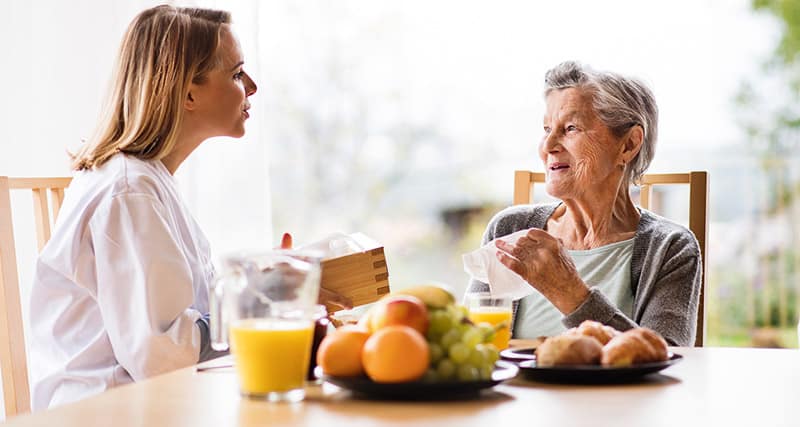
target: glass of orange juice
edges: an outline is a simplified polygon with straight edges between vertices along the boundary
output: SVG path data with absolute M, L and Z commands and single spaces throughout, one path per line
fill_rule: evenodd
M 511 335 L 512 301 L 511 296 L 493 295 L 487 292 L 480 292 L 476 293 L 470 293 L 465 296 L 465 304 L 469 312 L 468 318 L 475 324 L 486 323 L 492 325 L 495 329 L 495 335 L 493 343 L 498 350 L 502 350 L 508 348 L 509 342 Z
M 289 250 L 276 250 L 257 254 L 238 254 L 223 258 L 223 273 L 214 282 L 211 294 L 211 333 L 214 348 L 218 350 L 230 348 L 238 375 L 241 393 L 245 396 L 277 402 L 296 402 L 305 398 L 304 386 L 311 353 L 320 281 L 319 259 L 312 254 Z

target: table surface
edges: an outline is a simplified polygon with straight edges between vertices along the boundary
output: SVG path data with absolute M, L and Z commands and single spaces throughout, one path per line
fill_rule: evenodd
M 689 348 L 677 347 L 670 350 L 683 356 L 683 360 L 658 374 L 651 375 L 634 384 L 598 385 L 570 385 L 533 382 L 518 377 L 481 393 L 478 397 L 465 400 L 406 402 L 373 400 L 354 397 L 351 393 L 329 384 L 308 387 L 306 401 L 293 404 L 276 404 L 239 397 L 235 373 L 229 368 L 199 371 L 193 366 L 138 383 L 124 386 L 85 400 L 38 413 L 15 417 L 6 422 L 11 426 L 57 425 L 63 426 L 112 425 L 116 427 L 133 426 L 248 426 L 275 425 L 364 426 L 425 425 L 466 427 L 473 426 L 498 426 L 502 423 L 517 425 L 589 426 L 602 425 L 626 426 L 693 425 L 697 423 L 770 426 L 800 425 L 800 351 L 784 349 L 720 348 Z

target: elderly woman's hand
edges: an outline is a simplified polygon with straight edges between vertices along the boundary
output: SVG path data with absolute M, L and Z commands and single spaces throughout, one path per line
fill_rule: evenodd
M 521 237 L 515 244 L 508 243 L 501 240 L 496 240 L 496 246 L 499 250 L 497 256 L 500 262 L 519 275 L 547 298 L 560 311 L 565 314 L 571 313 L 585 301 L 589 294 L 589 289 L 579 276 L 572 260 L 560 240 L 541 229 L 530 229 L 526 235 Z

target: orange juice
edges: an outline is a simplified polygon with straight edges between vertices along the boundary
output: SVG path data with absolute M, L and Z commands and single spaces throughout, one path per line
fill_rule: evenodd
M 231 351 L 235 359 L 235 364 L 239 375 L 242 392 L 249 395 L 266 395 L 274 392 L 281 393 L 303 388 L 310 356 L 313 333 L 313 322 L 308 320 L 254 319 L 243 319 L 233 323 L 230 329 L 230 337 Z
M 492 307 L 478 307 L 470 309 L 469 318 L 473 323 L 478 324 L 482 322 L 488 323 L 494 326 L 502 322 L 506 322 L 506 327 L 496 331 L 494 339 L 492 343 L 496 346 L 498 350 L 502 350 L 508 347 L 511 334 L 510 331 L 510 326 L 512 313 L 510 309 L 506 308 Z

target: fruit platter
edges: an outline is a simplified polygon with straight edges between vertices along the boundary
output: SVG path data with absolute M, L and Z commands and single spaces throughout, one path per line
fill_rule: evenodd
M 445 288 L 431 285 L 421 285 L 395 291 L 375 303 L 359 320 L 357 324 L 342 326 L 331 333 L 321 342 L 317 356 L 317 362 L 324 380 L 340 387 L 371 397 L 402 399 L 448 399 L 477 393 L 514 377 L 518 371 L 517 366 L 500 360 L 499 352 L 492 342 L 497 331 L 509 325 L 503 324 L 493 326 L 487 323 L 475 324 L 469 320 L 467 309 L 455 303 L 454 295 Z
M 455 380 L 433 382 L 421 380 L 401 383 L 384 383 L 376 382 L 365 376 L 351 377 L 335 377 L 322 374 L 322 378 L 328 382 L 363 396 L 370 398 L 401 400 L 454 400 L 474 397 L 479 395 L 482 390 L 487 389 L 515 377 L 520 369 L 516 365 L 503 361 L 498 361 L 493 371 L 491 378 L 486 380 L 466 381 Z

